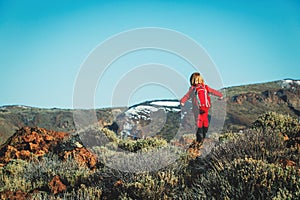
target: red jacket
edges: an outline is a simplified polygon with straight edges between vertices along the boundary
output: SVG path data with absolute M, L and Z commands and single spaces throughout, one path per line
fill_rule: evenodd
M 211 104 L 211 102 L 209 94 L 212 94 L 216 96 L 221 97 L 223 96 L 222 93 L 221 93 L 216 90 L 215 90 L 204 84 L 198 84 L 194 86 L 191 86 L 189 90 L 180 101 L 181 104 L 184 104 L 187 100 L 191 98 L 192 99 L 193 109 L 197 109 L 195 108 L 207 110 L 210 108 Z M 197 90 L 198 98 L 195 96 Z

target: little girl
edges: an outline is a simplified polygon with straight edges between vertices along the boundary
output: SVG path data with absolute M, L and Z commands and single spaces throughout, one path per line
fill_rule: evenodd
M 189 90 L 180 101 L 182 107 L 188 99 L 192 98 L 193 112 L 195 117 L 196 125 L 197 125 L 196 140 L 198 143 L 202 143 L 205 137 L 208 130 L 209 125 L 208 114 L 211 103 L 209 94 L 211 93 L 212 94 L 219 97 L 219 99 L 223 99 L 223 95 L 219 92 L 218 91 L 211 88 L 205 84 L 201 74 L 196 72 L 191 75 L 190 80 L 191 88 L 190 86 Z

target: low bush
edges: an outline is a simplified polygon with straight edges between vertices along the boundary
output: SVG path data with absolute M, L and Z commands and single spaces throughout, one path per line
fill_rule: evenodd
M 191 191 L 198 191 L 195 193 L 205 194 L 205 198 L 218 199 L 278 199 L 281 197 L 292 197 L 289 199 L 299 199 L 300 195 L 299 151 L 295 151 L 294 148 L 288 148 L 282 136 L 275 130 L 266 129 L 257 131 L 253 130 L 248 130 L 235 139 L 231 139 L 226 142 L 219 145 L 205 158 L 198 158 L 194 161 L 190 162 L 191 176 L 196 177 L 193 181 Z
M 297 138 L 298 130 L 294 120 L 287 116 L 278 116 L 268 113 L 258 118 L 253 129 L 245 130 L 241 133 L 225 133 L 219 137 L 220 142 L 205 156 L 200 156 L 195 159 L 191 159 L 188 152 L 178 150 L 173 146 L 169 146 L 166 140 L 159 138 L 150 138 L 135 140 L 121 139 L 112 132 L 105 129 L 100 133 L 96 129 L 87 133 L 90 140 L 95 141 L 95 137 L 100 141 L 105 138 L 106 144 L 97 147 L 97 142 L 93 143 L 92 148 L 97 155 L 101 163 L 92 169 L 77 163 L 70 157 L 64 160 L 54 153 L 48 153 L 38 159 L 28 160 L 13 159 L 5 165 L 0 167 L 0 198 L 14 198 L 10 195 L 23 195 L 32 199 L 120 199 L 124 200 L 135 199 L 275 199 L 300 199 L 300 166 L 299 145 L 288 145 L 282 134 L 288 135 L 289 139 Z M 63 189 L 55 189 L 51 183 L 56 177 L 57 183 L 64 185 Z M 113 162 L 114 166 L 108 165 L 116 158 L 126 155 L 125 160 L 120 159 Z M 136 156 L 140 153 L 144 154 L 148 157 Z M 176 159 L 172 158 L 172 153 L 176 153 Z
M 257 120 L 253 123 L 253 128 L 257 130 L 261 130 L 265 131 L 270 130 L 286 135 L 291 138 L 295 137 L 295 135 L 299 133 L 300 129 L 299 123 L 297 119 L 292 117 L 288 115 L 279 114 L 275 112 L 267 112 L 267 113 L 260 115 Z
M 291 199 L 300 199 L 300 184 L 299 173 L 297 169 L 293 167 L 283 167 L 277 164 L 270 164 L 260 160 L 256 160 L 252 158 L 238 158 L 231 161 L 225 162 L 215 168 L 211 169 L 204 173 L 202 179 L 196 180 L 194 186 L 200 190 L 204 191 L 206 195 L 211 198 L 222 199 L 267 199 L 278 198 L 282 196 L 288 196 L 292 197 Z
M 120 140 L 117 146 L 123 150 L 124 150 L 132 152 L 136 152 L 141 151 L 145 152 L 151 149 L 156 149 L 167 146 L 168 143 L 167 142 L 165 139 L 153 137 L 153 138 L 140 139 L 136 140 L 128 139 Z

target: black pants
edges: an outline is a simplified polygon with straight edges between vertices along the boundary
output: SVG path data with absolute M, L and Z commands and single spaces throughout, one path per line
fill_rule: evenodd
M 197 130 L 196 137 L 196 141 L 200 143 L 200 142 L 204 142 L 203 141 L 206 136 L 207 131 L 208 133 L 208 127 L 201 127 L 203 128 L 198 128 Z

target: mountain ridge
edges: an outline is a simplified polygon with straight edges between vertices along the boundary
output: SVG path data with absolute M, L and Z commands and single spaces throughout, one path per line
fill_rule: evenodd
M 287 78 L 282 80 L 244 85 L 229 87 L 219 90 L 225 94 L 226 108 L 226 117 L 224 125 L 224 130 L 238 130 L 246 128 L 250 126 L 258 115 L 262 114 L 267 111 L 273 111 L 284 114 L 288 114 L 296 117 L 300 117 L 300 80 Z M 73 116 L 73 109 L 47 108 L 40 108 L 23 105 L 6 105 L 0 107 L 0 138 L 2 143 L 18 129 L 25 126 L 36 127 L 34 126 L 50 129 L 56 131 L 75 132 L 75 126 Z M 177 99 L 160 99 L 158 100 L 150 100 L 127 107 L 113 108 L 103 108 L 95 109 L 99 125 L 103 127 L 111 125 L 117 120 L 113 117 L 119 118 L 127 111 L 139 106 L 148 106 L 155 107 L 159 109 L 165 109 L 166 113 L 173 113 L 170 120 L 175 120 L 177 111 L 177 118 L 180 117 L 180 107 Z M 192 116 L 187 121 L 191 131 L 194 121 Z M 212 109 L 214 109 L 214 99 L 212 98 L 213 103 Z M 163 104 L 169 102 L 169 106 Z
M 244 124 L 246 126 L 255 125 L 242 131 L 212 135 L 205 139 L 201 146 L 196 142 L 193 127 L 194 122 L 193 115 L 188 113 L 191 109 L 191 102 L 187 102 L 185 107 L 179 107 L 179 100 L 156 100 L 134 105 L 129 108 L 115 109 L 95 110 L 100 126 L 112 126 L 111 122 L 118 124 L 125 123 L 114 132 L 98 126 L 91 126 L 74 133 L 49 130 L 37 127 L 23 127 L 17 130 L 0 148 L 0 199 L 179 199 L 217 199 L 221 198 L 226 199 L 299 199 L 299 192 L 300 184 L 299 179 L 300 125 L 296 119 L 289 116 L 270 112 L 274 108 L 297 115 L 295 111 L 299 102 L 299 92 L 298 82 L 283 81 L 278 84 L 266 87 L 258 84 L 254 87 L 234 88 L 224 101 L 228 103 L 226 123 L 238 126 L 243 126 L 242 117 L 245 112 L 245 120 L 251 121 L 252 113 L 267 112 L 259 116 L 255 115 L 256 119 L 255 123 Z M 72 120 L 72 112 L 60 109 L 51 110 L 13 106 L 0 109 L 0 120 L 10 119 L 12 123 L 55 126 L 59 129 L 68 128 L 72 130 L 74 123 L 64 124 L 67 120 Z M 149 135 L 142 139 L 121 138 L 120 131 L 124 131 L 124 127 L 131 128 L 127 130 L 131 134 L 140 129 Z M 213 104 L 211 122 L 217 118 L 217 99 L 212 98 Z M 159 131 L 152 129 L 163 119 L 163 128 Z M 183 131 L 183 135 L 173 135 Z

